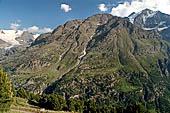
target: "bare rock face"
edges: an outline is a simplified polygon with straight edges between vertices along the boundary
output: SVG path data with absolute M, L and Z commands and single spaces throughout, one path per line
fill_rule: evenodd
M 26 31 L 24 31 L 21 36 L 16 38 L 17 41 L 19 41 L 19 43 L 23 45 L 30 44 L 35 40 L 32 34 Z
M 10 44 L 0 39 L 0 57 L 2 57 L 6 54 L 6 50 L 3 48 L 7 48 L 10 47 Z

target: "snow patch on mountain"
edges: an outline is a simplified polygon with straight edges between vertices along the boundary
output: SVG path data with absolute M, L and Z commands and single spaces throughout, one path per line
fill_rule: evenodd
M 151 11 L 151 13 L 147 12 L 147 16 L 148 14 L 147 18 L 151 18 L 155 15 L 156 15 L 158 11 Z
M 35 39 L 41 35 L 39 34 L 33 34 L 34 39 Z
M 85 56 L 86 56 L 87 52 L 86 51 L 88 47 L 88 43 L 92 40 L 94 35 L 96 34 L 94 32 L 94 34 L 90 36 L 90 40 L 88 42 L 86 47 L 84 48 L 83 55 L 82 55 L 79 57 L 80 61 L 80 63 Z
M 152 18 L 156 13 L 157 15 L 157 11 L 149 11 L 151 12 L 147 11 L 145 16 L 144 14 L 143 17 L 143 23 L 145 24 L 148 18 Z
M 142 29 L 147 30 L 155 30 L 158 29 L 156 30 L 161 31 L 169 28 L 170 26 L 164 26 L 165 23 L 166 25 L 166 21 L 163 21 L 159 23 L 156 27 L 150 28 L 146 28 L 146 27 Z M 162 26 L 163 26 L 163 27 L 162 28 Z
M 162 31 L 169 28 L 170 26 L 167 27 L 166 25 L 166 27 L 158 28 L 158 31 Z

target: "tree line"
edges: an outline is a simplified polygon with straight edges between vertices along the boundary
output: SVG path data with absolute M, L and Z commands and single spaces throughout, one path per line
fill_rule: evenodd
M 103 105 L 102 106 L 100 105 L 94 100 L 88 99 L 90 100 L 83 100 L 76 98 L 71 98 L 67 100 L 62 97 L 62 96 L 55 94 L 45 94 L 41 95 L 30 93 L 32 92 L 27 91 L 23 88 L 18 89 L 20 90 L 15 90 L 12 86 L 8 80 L 7 74 L 3 72 L 3 71 L 0 67 L 0 111 L 5 111 L 10 110 L 10 107 L 13 101 L 13 97 L 18 97 L 23 98 L 28 100 L 29 104 L 31 104 L 35 106 L 39 106 L 39 107 L 51 110 L 62 111 L 72 111 L 82 113 L 150 113 L 146 108 L 139 103 L 137 102 L 132 105 L 130 105 L 126 107 L 118 107 Z
M 132 105 L 130 105 L 126 107 L 117 107 L 104 105 L 102 106 L 98 104 L 98 103 L 93 100 L 81 100 L 77 98 L 71 98 L 67 100 L 62 97 L 62 96 L 55 94 L 46 94 L 40 95 L 36 94 L 36 95 L 27 91 L 22 88 L 16 92 L 16 96 L 19 97 L 27 99 L 30 104 L 43 108 L 51 110 L 62 111 L 70 111 L 82 113 L 150 113 L 143 105 L 137 102 Z

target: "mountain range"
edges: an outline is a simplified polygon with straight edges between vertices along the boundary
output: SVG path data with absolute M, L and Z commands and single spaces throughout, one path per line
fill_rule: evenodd
M 169 88 L 170 84 L 170 52 L 169 21 L 170 16 L 157 11 L 157 12 L 147 9 L 137 13 L 133 13 L 127 18 L 116 17 L 109 14 L 100 14 L 94 15 L 86 19 L 82 19 L 69 21 L 63 25 L 58 26 L 52 33 L 48 33 L 42 34 L 33 41 L 30 46 L 9 56 L 4 57 L 0 59 L 0 65 L 9 73 L 9 77 L 15 88 L 19 88 L 22 87 L 32 92 L 42 94 L 56 93 L 65 97 L 66 99 L 71 98 L 80 98 L 93 99 L 100 103 L 111 103 L 118 106 L 126 106 L 136 101 L 138 101 L 144 105 L 149 109 L 154 109 L 163 112 L 168 112 L 170 104 L 169 98 L 170 90 Z M 20 45 L 23 39 L 24 38 L 18 38 L 15 40 L 20 40 Z M 22 34 L 26 37 L 32 37 L 27 34 Z M 30 38 L 26 38 L 26 42 L 29 42 Z
M 22 51 L 24 48 L 29 46 L 39 35 L 40 34 L 33 34 L 26 31 L 18 30 L 0 30 L 0 55 L 1 57 L 8 56 L 12 54 L 13 54 L 18 51 Z
M 23 43 L 27 44 L 33 42 L 33 40 L 34 40 L 40 35 L 36 34 L 32 34 L 27 32 L 28 31 L 14 30 L 0 30 L 0 39 L 4 41 L 4 43 L 7 43 L 12 46 L 7 46 L 9 47 L 4 49 L 6 49 L 11 48 L 15 46 L 22 45 Z

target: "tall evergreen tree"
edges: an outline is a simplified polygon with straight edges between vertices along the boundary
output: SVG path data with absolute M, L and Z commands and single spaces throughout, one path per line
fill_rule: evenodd
M 1 68 L 0 69 L 0 109 L 1 111 L 8 110 L 12 102 L 12 95 L 13 97 L 12 87 L 8 80 L 6 72 L 5 74 Z

